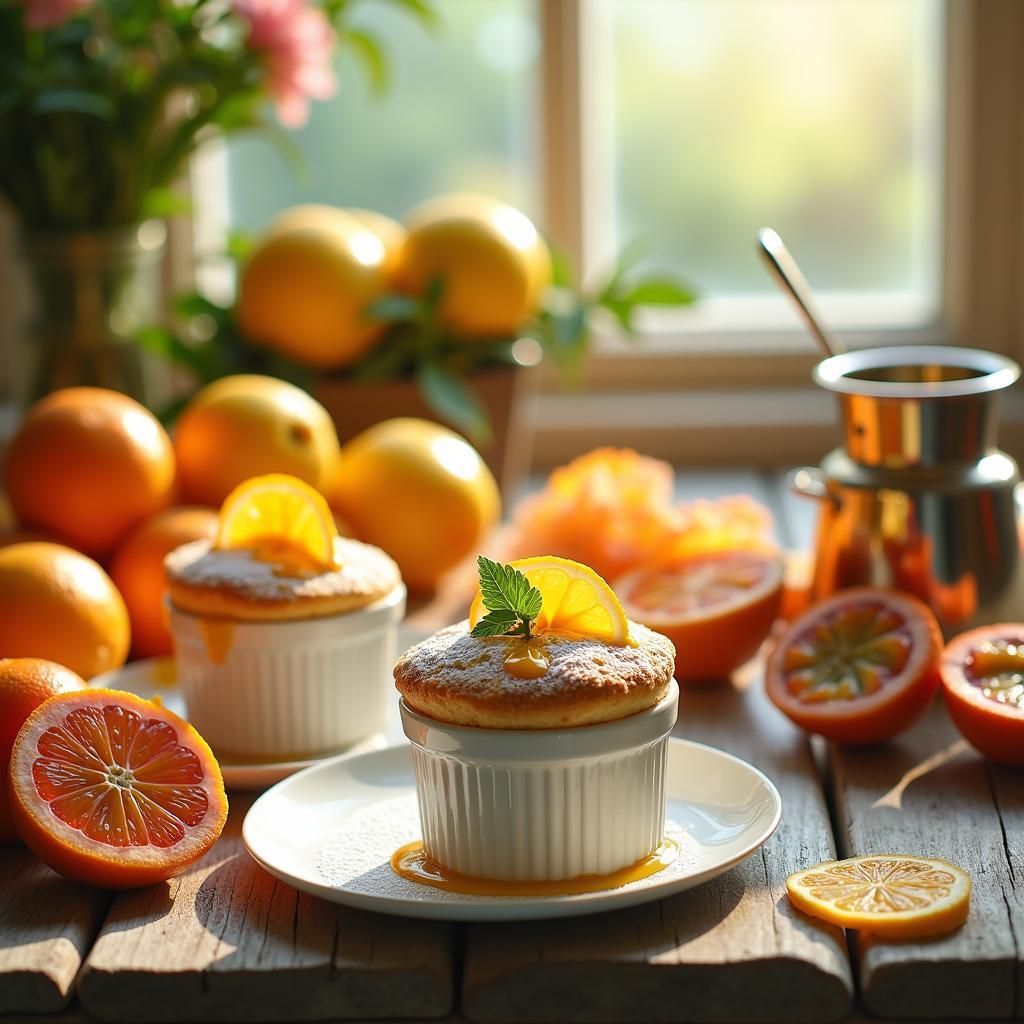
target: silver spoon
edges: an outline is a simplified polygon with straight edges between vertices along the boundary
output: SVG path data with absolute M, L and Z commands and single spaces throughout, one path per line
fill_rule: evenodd
M 838 336 L 824 327 L 820 313 L 815 305 L 809 285 L 778 233 L 770 228 L 762 228 L 757 233 L 757 246 L 759 254 L 783 289 L 789 294 L 808 328 L 826 355 L 831 356 L 846 352 L 847 348 Z

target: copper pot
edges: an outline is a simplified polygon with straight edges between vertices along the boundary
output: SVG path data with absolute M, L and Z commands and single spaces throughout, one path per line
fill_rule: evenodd
M 936 346 L 903 346 L 846 352 L 821 361 L 814 369 L 814 382 L 838 395 L 843 423 L 844 445 L 827 454 L 819 468 L 799 468 L 789 478 L 793 490 L 820 502 L 812 596 L 820 599 L 843 587 L 864 584 L 897 588 L 920 597 L 933 609 L 947 635 L 975 625 L 1024 619 L 1024 584 L 1019 527 L 1020 473 L 1015 460 L 997 448 L 997 397 L 1020 377 L 1020 366 L 1001 355 L 977 349 Z

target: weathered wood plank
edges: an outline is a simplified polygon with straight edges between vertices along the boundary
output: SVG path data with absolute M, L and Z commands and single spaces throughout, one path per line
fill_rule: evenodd
M 780 830 L 760 853 L 708 885 L 658 903 L 592 918 L 496 926 L 475 925 L 468 928 L 463 979 L 463 1010 L 472 1020 L 494 1022 L 770 1021 L 824 1021 L 841 1019 L 851 1006 L 852 980 L 845 941 L 840 931 L 791 912 L 783 892 L 786 874 L 834 854 L 825 801 L 806 741 L 769 706 L 757 684 L 746 687 L 691 688 L 684 691 L 677 734 L 722 747 L 759 765 L 775 782 L 783 796 L 784 812 Z
M 69 882 L 52 872 L 20 845 L 0 845 L 0 1013 L 51 1013 L 61 1010 L 70 1000 L 76 975 L 102 920 L 109 898 L 98 891 Z
M 77 991 L 86 1012 L 100 1020 L 137 1022 L 221 1020 L 238 1021 L 410 1018 L 438 1018 L 451 1010 L 454 967 L 454 929 L 444 924 L 396 919 L 340 907 L 306 895 L 272 878 L 251 860 L 240 841 L 240 823 L 249 802 L 236 796 L 226 834 L 202 861 L 177 880 L 118 896 L 82 971 Z
M 869 1011 L 880 1016 L 983 1019 L 1011 1017 L 1021 1012 L 1022 946 L 1024 934 L 1024 847 L 1024 776 L 990 766 L 961 741 L 941 704 L 937 704 L 924 721 L 886 747 L 860 750 L 830 747 L 829 756 L 839 846 L 843 856 L 890 852 L 942 856 L 970 871 L 974 879 L 971 916 L 964 927 L 948 936 L 922 942 L 887 942 L 860 937 L 855 944 L 863 1002 Z

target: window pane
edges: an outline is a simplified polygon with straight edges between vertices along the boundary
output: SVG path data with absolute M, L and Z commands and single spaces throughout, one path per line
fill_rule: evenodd
M 384 40 L 392 80 L 384 96 L 375 96 L 353 54 L 341 53 L 338 96 L 329 102 L 313 104 L 311 121 L 293 137 L 305 167 L 297 172 L 263 140 L 243 140 L 229 147 L 229 200 L 232 226 L 249 230 L 259 229 L 280 209 L 306 200 L 367 207 L 399 217 L 418 201 L 443 191 L 468 189 L 496 194 L 530 211 L 535 209 L 535 91 L 539 43 L 532 0 L 435 0 L 442 24 L 431 32 L 401 10 L 401 5 L 378 2 L 360 6 L 359 24 Z
M 904 293 L 931 309 L 937 293 L 941 228 L 941 175 L 943 47 L 942 0 L 613 0 L 606 41 L 613 71 L 613 142 L 615 242 L 641 238 L 656 261 L 688 275 L 706 296 L 771 292 L 773 285 L 752 252 L 755 229 L 766 224 L 778 229 L 818 291 Z

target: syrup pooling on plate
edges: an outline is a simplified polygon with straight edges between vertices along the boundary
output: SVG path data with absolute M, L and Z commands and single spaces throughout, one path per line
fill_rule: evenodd
M 633 865 L 605 875 L 587 875 L 561 880 L 497 880 L 473 877 L 449 870 L 429 857 L 421 839 L 401 846 L 391 857 L 391 869 L 401 877 L 413 882 L 460 894 L 489 897 L 534 898 L 589 894 L 618 888 L 654 875 L 671 865 L 679 855 L 680 847 L 676 840 L 666 837 L 653 852 Z
M 1001 638 L 986 641 L 970 652 L 964 664 L 964 674 L 969 681 L 980 689 L 984 696 L 998 703 L 1011 705 L 1024 710 L 1024 638 Z
M 804 702 L 815 702 L 874 694 L 891 678 L 899 674 L 906 666 L 911 653 L 912 639 L 905 620 L 891 608 L 875 603 L 865 603 L 860 606 L 836 609 L 833 615 L 817 622 L 787 650 L 784 666 L 789 691 Z
M 113 846 L 144 846 L 171 847 L 183 839 L 187 830 L 202 823 L 209 805 L 201 762 L 195 753 L 180 744 L 174 729 L 165 722 L 146 718 L 116 705 L 79 707 L 68 713 L 61 723 L 46 730 L 37 741 L 38 758 L 32 763 L 32 775 L 37 791 L 57 818 L 94 840 Z

